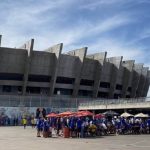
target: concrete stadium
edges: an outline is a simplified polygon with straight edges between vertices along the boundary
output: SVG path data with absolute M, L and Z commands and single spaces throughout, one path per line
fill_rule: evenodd
M 149 88 L 150 82 L 150 71 L 148 67 L 144 67 L 143 63 L 138 64 L 133 60 L 123 60 L 123 56 L 107 58 L 107 52 L 102 52 L 90 55 L 87 54 L 87 47 L 67 52 L 68 53 L 62 53 L 63 44 L 58 44 L 47 49 L 42 51 L 38 51 L 34 49 L 34 38 L 29 41 L 22 46 L 17 48 L 0 47 L 0 95 L 29 95 L 58 96 L 60 95 L 68 97 L 73 97 L 80 98 L 78 97 L 97 98 L 106 98 L 110 99 L 125 98 L 129 98 L 146 97 Z M 1 42 L 1 35 L 0 37 L 0 44 Z

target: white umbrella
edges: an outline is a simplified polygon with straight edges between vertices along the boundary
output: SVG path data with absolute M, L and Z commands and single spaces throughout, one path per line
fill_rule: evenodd
M 150 117 L 146 114 L 140 113 L 136 115 L 134 117 L 138 118 L 136 117 L 145 118 Z
M 126 112 L 125 111 L 122 115 L 121 113 L 121 117 L 132 117 L 133 115 Z

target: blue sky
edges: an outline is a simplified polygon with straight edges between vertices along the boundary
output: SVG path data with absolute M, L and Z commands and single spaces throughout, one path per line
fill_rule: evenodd
M 98 52 L 107 51 L 108 53 L 108 57 L 113 56 L 119 56 L 124 55 L 124 60 L 131 59 L 135 59 L 137 64 L 143 62 L 146 66 L 150 67 L 150 49 L 150 0 L 1 0 L 0 5 L 0 34 L 3 34 L 2 46 L 17 47 L 21 45 L 29 39 L 34 38 L 35 40 L 35 50 L 42 50 L 54 44 L 62 42 L 64 43 L 64 47 L 63 52 L 74 49 L 86 46 L 88 47 L 88 53 L 94 53 Z M 149 94 L 150 97 L 150 91 Z

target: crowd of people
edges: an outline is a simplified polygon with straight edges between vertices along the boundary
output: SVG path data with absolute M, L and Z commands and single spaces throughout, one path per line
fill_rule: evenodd
M 28 124 L 30 127 L 30 125 L 34 127 L 36 126 L 36 120 L 38 120 L 34 117 L 30 116 L 23 117 L 25 116 L 13 117 L 9 117 L 6 115 L 0 115 L 0 126 L 22 126 L 22 124 L 25 128 Z
M 41 117 L 37 121 L 37 137 L 41 137 L 41 133 L 45 137 L 52 136 L 52 132 L 55 131 L 56 135 L 59 136 L 63 136 L 65 129 L 68 129 L 69 137 L 76 137 L 80 138 L 97 136 L 113 134 L 117 135 L 122 134 L 149 134 L 150 132 L 150 119 L 148 118 L 137 118 L 131 117 L 127 118 L 114 116 L 107 116 L 100 118 L 95 118 L 92 116 L 88 116 L 84 117 L 54 117 L 45 119 Z
M 24 129 L 26 129 L 26 126 L 32 126 L 32 128 L 36 128 L 37 130 L 37 137 L 52 137 L 54 134 L 55 136 L 72 137 L 83 138 L 88 137 L 108 135 L 113 134 L 117 135 L 124 134 L 150 134 L 150 118 L 145 116 L 146 117 L 134 117 L 133 115 L 129 117 L 124 117 L 117 115 L 108 115 L 104 114 L 94 115 L 95 114 L 89 112 L 81 115 L 81 114 L 63 116 L 55 114 L 49 118 L 48 114 L 46 117 L 46 113 L 44 109 L 44 111 L 37 110 L 36 115 L 34 118 L 33 116 L 15 117 L 10 118 L 7 116 L 0 116 L 0 126 L 19 126 L 23 125 Z
M 18 126 L 20 123 L 21 122 L 19 117 L 12 117 L 4 116 L 0 116 L 0 126 Z

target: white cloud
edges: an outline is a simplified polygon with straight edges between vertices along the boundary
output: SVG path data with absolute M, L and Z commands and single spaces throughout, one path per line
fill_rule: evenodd
M 139 50 L 139 49 L 131 47 L 126 47 L 124 43 L 121 42 L 121 40 L 119 41 L 114 38 L 113 39 L 111 38 L 100 38 L 100 39 L 91 45 L 89 45 L 90 49 L 92 49 L 95 53 L 95 51 L 99 52 L 102 51 L 107 51 L 108 53 L 107 57 L 108 55 L 108 57 L 119 56 L 123 56 L 124 59 L 134 59 L 142 54 L 143 54 L 142 51 Z
M 144 28 L 142 30 L 134 31 L 135 36 L 136 35 L 132 40 L 127 42 L 128 45 L 131 45 L 132 43 L 132 45 L 137 43 L 145 39 L 150 38 L 150 29 Z M 141 47 L 142 49 L 144 48 L 142 47 Z
M 123 26 L 127 24 L 132 22 L 133 20 L 132 21 L 129 17 L 122 15 L 114 15 L 116 16 L 112 16 L 109 18 L 94 24 L 94 23 L 89 26 L 89 28 L 85 34 L 87 35 L 88 34 L 97 34 L 105 32 L 107 32 L 118 27 Z
M 36 47 L 34 48 L 39 49 L 44 49 L 48 44 L 48 46 L 52 44 L 52 45 L 57 43 L 62 42 L 67 46 L 73 45 L 78 42 L 82 39 L 86 38 L 90 38 L 112 30 L 116 28 L 127 24 L 133 21 L 128 18 L 129 17 L 119 14 L 121 15 L 116 15 L 112 17 L 106 19 L 102 21 L 93 22 L 85 21 L 83 20 L 75 24 L 77 25 L 71 28 L 65 28 L 65 27 L 58 29 L 57 27 L 57 30 L 53 24 L 49 25 L 51 26 L 49 31 L 45 30 L 44 26 L 43 28 L 42 26 L 46 20 L 47 19 L 39 20 L 37 14 L 39 14 L 38 11 L 34 10 L 34 7 L 33 10 L 29 13 L 25 14 L 21 14 L 18 16 L 16 12 L 12 12 L 15 14 L 13 19 L 13 14 L 8 17 L 9 22 L 7 21 L 4 25 L 0 25 L 3 32 L 4 36 L 7 36 L 4 39 L 3 45 L 12 46 L 20 45 L 24 40 L 28 40 L 28 38 L 35 38 L 32 36 L 35 36 L 37 42 L 35 43 Z M 53 12 L 51 16 L 48 20 L 51 21 L 54 19 L 57 14 L 58 13 L 53 14 Z M 46 7 L 44 7 L 39 10 L 40 12 L 49 9 Z M 35 30 L 36 26 L 37 27 L 36 31 L 38 32 L 36 33 L 27 33 L 30 31 Z M 21 32 L 18 27 L 19 26 L 20 26 L 23 25 L 23 29 L 21 26 Z M 36 15 L 33 17 L 29 17 L 30 15 L 32 16 L 32 14 Z M 21 20 L 20 22 L 21 18 L 23 18 L 22 21 Z M 16 25 L 15 27 L 15 23 L 16 21 Z M 9 43 L 6 41 L 10 41 Z
M 90 3 L 85 4 L 81 6 L 80 5 L 80 9 L 84 9 L 93 10 L 99 7 L 102 7 L 110 5 L 122 4 L 128 2 L 128 0 L 124 1 L 125 0 L 93 0 L 95 1 L 91 1 Z
M 38 45 L 37 43 L 37 47 L 42 45 L 41 43 L 49 40 L 52 36 L 56 38 L 56 34 L 54 34 L 55 30 L 54 23 L 58 21 L 58 19 L 60 20 L 64 18 L 59 18 L 60 9 L 62 14 L 63 12 L 61 9 L 65 4 L 65 7 L 69 7 L 68 6 L 71 2 L 71 0 L 68 2 L 67 0 L 63 0 L 59 1 L 58 0 L 54 1 L 41 1 L 43 2 L 37 0 L 36 2 L 30 1 L 33 3 L 24 2 L 17 4 L 19 3 L 12 2 L 14 3 L 3 2 L 1 5 L 1 12 L 6 12 L 6 6 L 7 8 L 7 13 L 4 13 L 4 17 L 1 13 L 0 15 L 0 19 L 4 19 L 4 20 L 0 25 L 0 34 L 2 34 L 3 35 L 2 46 L 14 47 L 21 44 L 22 42 L 27 40 L 31 38 L 37 38 L 40 36 L 39 40 L 37 39 L 37 42 L 41 44 Z M 47 37 L 42 37 L 45 35 Z M 43 41 L 38 41 L 41 40 L 42 39 Z M 50 31 L 47 30 L 49 29 Z
M 83 20 L 78 23 L 77 24 L 75 27 L 69 28 L 65 28 L 65 27 L 62 29 L 53 31 L 49 31 L 49 33 L 45 35 L 48 36 L 53 37 L 52 40 L 53 42 L 60 41 L 64 41 L 65 45 L 67 46 L 75 43 L 81 40 L 82 39 L 87 38 L 91 38 L 92 36 L 96 36 L 98 34 L 102 34 L 102 33 L 110 31 L 120 26 L 125 25 L 133 21 L 129 19 L 129 18 L 122 15 L 117 15 L 106 19 L 102 21 L 95 22 L 91 22 L 85 21 Z M 59 36 L 54 36 L 57 35 Z
M 130 46 L 134 41 L 144 37 L 148 35 L 146 31 L 140 37 L 139 35 L 137 39 L 131 40 L 131 43 L 126 43 L 119 37 L 115 37 L 115 34 L 111 37 L 104 37 L 103 34 L 108 33 L 113 30 L 119 27 L 127 25 L 133 23 L 134 20 L 129 16 L 132 14 L 125 13 L 127 14 L 120 13 L 116 15 L 111 16 L 107 16 L 107 18 L 100 20 L 93 21 L 82 19 L 77 21 L 74 26 L 70 27 L 60 26 L 60 28 L 54 26 L 56 22 L 61 23 L 58 21 L 65 18 L 61 18 L 61 14 L 71 5 L 72 5 L 73 1 L 63 0 L 59 1 L 58 0 L 54 1 L 43 1 L 42 4 L 37 2 L 30 4 L 19 4 L 19 6 L 13 7 L 7 12 L 9 12 L 6 18 L 5 22 L 0 24 L 0 32 L 4 35 L 2 43 L 2 46 L 6 46 L 11 47 L 19 46 L 26 41 L 31 38 L 35 38 L 35 49 L 40 50 L 44 49 L 54 44 L 62 42 L 64 43 L 64 49 L 70 50 L 78 47 L 89 46 L 89 53 L 98 52 L 100 49 L 104 51 L 108 51 L 108 56 L 114 56 L 123 55 L 125 59 L 136 59 L 144 56 L 144 52 L 141 51 L 141 49 L 134 46 Z M 91 5 L 96 6 L 98 2 L 104 5 L 108 5 L 113 4 L 118 2 L 118 0 L 112 0 L 108 1 L 102 0 L 100 1 L 98 0 L 93 2 L 86 5 L 85 6 Z M 86 39 L 95 39 L 95 41 L 90 42 L 86 42 Z M 48 11 L 48 14 L 44 13 Z M 68 12 L 65 12 L 67 16 Z M 120 2 L 123 3 L 123 1 Z

